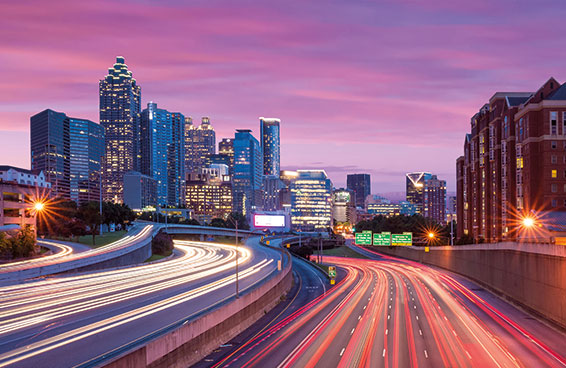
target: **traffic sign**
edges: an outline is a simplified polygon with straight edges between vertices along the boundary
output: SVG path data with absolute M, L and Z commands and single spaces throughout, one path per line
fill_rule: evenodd
M 373 245 L 376 246 L 387 246 L 391 245 L 391 233 L 389 232 L 383 232 L 381 233 L 377 233 L 373 234 Z
M 355 244 L 358 245 L 372 245 L 372 231 L 365 231 L 361 233 L 355 233 Z
M 402 234 L 392 234 L 391 237 L 391 245 L 398 246 L 411 246 L 412 244 L 412 233 L 410 232 L 405 232 Z
M 336 278 L 336 267 L 334 266 L 329 266 L 328 269 L 328 273 L 330 278 L 332 279 Z

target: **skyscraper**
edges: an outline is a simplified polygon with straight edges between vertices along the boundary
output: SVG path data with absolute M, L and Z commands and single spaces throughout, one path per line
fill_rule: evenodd
M 89 120 L 69 117 L 67 119 L 69 125 L 70 139 L 70 161 L 69 165 L 70 169 L 70 199 L 78 203 L 100 200 L 100 189 L 102 169 L 102 161 L 104 154 L 105 144 L 104 128 L 100 125 Z
M 268 118 L 260 117 L 260 132 L 261 146 L 263 153 L 263 172 L 264 176 L 263 185 L 263 209 L 270 211 L 277 210 L 279 206 L 279 192 L 283 185 L 279 178 L 280 170 L 280 120 L 275 118 Z
M 446 181 L 438 179 L 436 175 L 424 172 L 406 173 L 406 198 L 407 202 L 416 205 L 416 213 L 433 220 L 440 224 L 445 223 L 446 197 Z
M 113 67 L 108 69 L 108 75 L 99 82 L 100 108 L 100 123 L 105 129 L 105 157 L 103 167 L 103 199 L 120 204 L 123 200 L 123 177 L 126 172 L 138 169 L 140 158 L 139 143 L 139 127 L 141 96 L 141 88 L 136 82 L 128 68 L 123 57 L 118 56 Z
M 251 130 L 237 130 L 233 144 L 234 150 L 234 165 L 233 190 L 234 210 L 242 213 L 246 215 L 253 209 L 260 208 L 262 199 L 262 179 L 263 167 L 262 162 L 263 157 L 260 145 L 257 139 L 251 134 Z
M 141 144 L 141 173 L 155 179 L 157 183 L 157 203 L 161 206 L 171 205 L 176 206 L 184 202 L 183 196 L 184 176 L 184 168 L 181 160 L 184 158 L 184 145 L 181 139 L 185 130 L 185 117 L 179 113 L 172 113 L 164 109 L 159 109 L 156 103 L 150 102 L 141 114 L 140 140 Z
M 185 163 L 185 170 L 186 174 L 198 172 L 200 168 L 205 167 L 209 155 L 215 154 L 216 150 L 216 138 L 214 129 L 212 126 L 208 117 L 203 117 L 201 121 L 201 125 L 197 127 L 192 124 L 192 119 L 189 120 L 185 127 L 185 152 L 186 156 Z
M 355 203 L 356 207 L 364 208 L 365 202 L 366 197 L 371 194 L 371 180 L 369 174 L 348 174 L 347 177 L 347 188 L 353 191 L 355 195 Z
M 332 183 L 323 170 L 297 170 L 298 176 L 291 181 L 291 222 L 293 230 L 308 231 L 325 231 L 331 226 L 332 210 Z
M 261 146 L 263 153 L 263 175 L 274 175 L 279 176 L 280 170 L 280 120 L 275 118 L 268 118 L 260 117 L 260 124 Z
M 31 164 L 33 172 L 43 171 L 46 176 L 46 180 L 52 184 L 52 195 L 72 200 L 78 203 L 90 201 L 98 201 L 100 197 L 100 180 L 102 159 L 104 152 L 104 130 L 102 126 L 89 120 L 69 117 L 64 113 L 58 112 L 48 109 L 30 117 Z
M 44 172 L 46 180 L 51 183 L 52 195 L 70 199 L 70 137 L 69 126 L 66 120 L 66 114 L 48 109 L 34 115 L 30 119 L 30 138 L 31 160 L 31 168 L 34 173 Z

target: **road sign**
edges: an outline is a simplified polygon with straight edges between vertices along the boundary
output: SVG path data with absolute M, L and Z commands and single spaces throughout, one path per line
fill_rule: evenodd
M 383 232 L 381 233 L 377 233 L 373 234 L 373 245 L 376 246 L 387 246 L 391 245 L 391 233 L 389 232 Z
M 334 266 L 329 266 L 328 269 L 328 273 L 330 278 L 332 279 L 336 278 L 336 267 Z
M 427 245 L 425 248 L 425 252 L 429 252 L 429 248 Z
M 372 231 L 365 231 L 361 233 L 355 233 L 355 244 L 358 245 L 372 245 Z
M 411 246 L 412 244 L 412 233 L 410 232 L 405 232 L 402 234 L 392 234 L 391 237 L 391 245 L 398 246 Z

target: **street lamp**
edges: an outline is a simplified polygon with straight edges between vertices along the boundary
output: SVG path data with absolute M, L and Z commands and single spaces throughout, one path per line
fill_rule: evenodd
M 240 298 L 239 297 L 239 284 L 238 271 L 239 251 L 238 247 L 239 243 L 238 238 L 238 222 L 235 218 L 227 217 L 228 221 L 229 219 L 235 227 L 236 239 L 236 299 Z
M 434 239 L 435 235 L 433 232 L 429 232 L 428 235 L 428 236 L 430 240 Z
M 34 210 L 40 212 L 45 208 L 45 204 L 42 202 L 35 202 L 33 206 Z
M 535 221 L 532 217 L 528 217 L 528 216 L 524 218 L 522 222 L 524 227 L 529 228 L 533 227 L 535 225 Z

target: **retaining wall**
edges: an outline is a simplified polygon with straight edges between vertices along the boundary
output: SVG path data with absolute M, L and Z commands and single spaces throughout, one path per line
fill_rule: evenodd
M 548 254 L 557 252 L 543 252 L 539 253 L 513 250 L 509 246 L 502 249 L 483 247 L 485 249 L 473 249 L 473 246 L 463 248 L 457 247 L 431 247 L 428 253 L 421 247 L 373 247 L 372 249 L 389 255 L 396 256 L 440 267 L 465 276 L 477 282 L 500 295 L 538 315 L 566 329 L 566 257 Z

